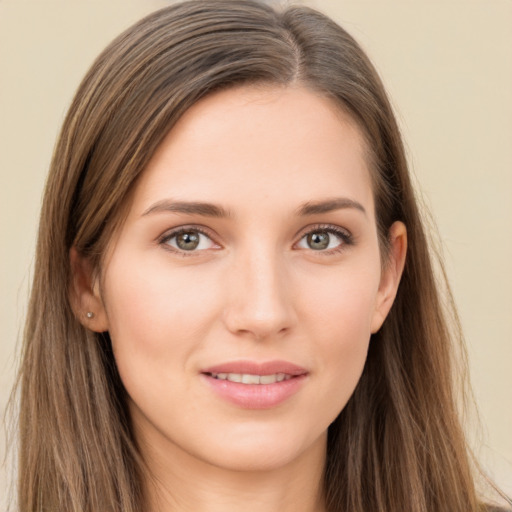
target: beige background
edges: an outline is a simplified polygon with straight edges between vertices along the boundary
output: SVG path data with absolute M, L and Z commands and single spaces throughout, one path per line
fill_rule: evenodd
M 334 17 L 362 43 L 378 67 L 391 95 L 406 139 L 411 166 L 437 221 L 444 247 L 450 277 L 468 340 L 472 381 L 484 425 L 484 442 L 480 457 L 489 471 L 508 492 L 512 493 L 512 82 L 512 1 L 484 0 L 373 0 L 319 0 L 308 2 Z M 169 3 L 162 0 L 0 0 L 0 341 L 0 411 L 4 409 L 14 377 L 15 345 L 21 328 L 29 286 L 40 197 L 56 134 L 77 84 L 97 53 L 120 31 L 146 13 Z M 6 469 L 0 475 L 0 497 L 5 495 Z M 5 452 L 1 443 L 0 456 Z

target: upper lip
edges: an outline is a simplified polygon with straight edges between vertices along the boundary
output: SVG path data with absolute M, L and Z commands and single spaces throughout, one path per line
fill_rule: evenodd
M 303 375 L 308 373 L 306 369 L 290 362 L 286 361 L 276 360 L 264 362 L 251 361 L 247 360 L 226 362 L 203 369 L 201 373 L 207 374 L 230 373 L 260 375 L 269 375 L 281 373 L 294 376 Z

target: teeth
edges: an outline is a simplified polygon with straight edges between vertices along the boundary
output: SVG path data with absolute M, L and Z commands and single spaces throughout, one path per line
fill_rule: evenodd
M 243 374 L 242 377 L 242 383 L 247 384 L 259 384 L 260 382 L 260 376 L 256 375 L 247 374 Z
M 222 380 L 227 380 L 233 382 L 247 384 L 272 384 L 277 382 L 281 382 L 292 378 L 293 376 L 282 373 L 267 375 L 240 374 L 236 373 L 212 373 L 211 376 L 217 379 Z

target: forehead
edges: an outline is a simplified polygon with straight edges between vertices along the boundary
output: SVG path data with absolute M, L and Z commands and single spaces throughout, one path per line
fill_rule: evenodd
M 356 123 L 333 101 L 313 91 L 300 87 L 242 86 L 214 93 L 201 100 L 186 112 L 164 139 L 151 159 L 136 187 L 133 205 L 139 212 L 158 198 L 163 199 L 167 196 L 180 200 L 190 199 L 224 203 L 230 207 L 243 209 L 257 198 L 269 205 L 275 203 L 284 207 L 314 199 L 348 194 L 372 211 L 373 201 L 364 140 Z

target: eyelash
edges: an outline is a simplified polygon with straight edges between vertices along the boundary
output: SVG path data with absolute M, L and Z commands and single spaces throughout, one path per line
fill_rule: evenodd
M 299 241 L 311 233 L 325 233 L 332 234 L 339 238 L 342 242 L 336 247 L 329 250 L 319 250 L 309 249 L 320 255 L 327 256 L 339 253 L 343 251 L 349 246 L 354 245 L 354 238 L 352 234 L 346 230 L 333 225 L 325 224 L 321 224 L 310 227 L 300 235 Z M 208 231 L 196 225 L 190 226 L 183 226 L 166 233 L 158 239 L 158 243 L 174 254 L 183 257 L 197 256 L 200 251 L 188 251 L 176 249 L 168 245 L 169 240 L 184 233 L 194 232 L 202 234 L 215 243 L 214 239 Z

